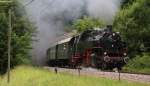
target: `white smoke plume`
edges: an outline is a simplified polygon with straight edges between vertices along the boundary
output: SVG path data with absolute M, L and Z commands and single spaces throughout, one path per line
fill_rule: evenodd
M 95 18 L 98 18 L 104 21 L 108 24 L 112 24 L 114 17 L 117 11 L 119 10 L 120 6 L 122 0 L 88 0 L 88 4 L 87 9 L 89 15 Z
M 36 23 L 38 29 L 36 30 L 38 31 L 36 39 L 38 39 L 38 41 L 33 43 L 33 59 L 34 63 L 41 65 L 46 62 L 46 50 L 51 46 L 57 41 L 65 37 L 59 37 L 66 32 L 64 32 L 64 27 L 68 24 L 84 15 L 86 15 L 90 16 L 94 18 L 98 18 L 105 21 L 106 23 L 111 24 L 113 21 L 113 19 L 120 6 L 121 2 L 121 0 L 36 0 L 26 7 L 26 9 L 29 15 L 30 19 Z M 23 3 L 30 1 L 31 0 L 24 0 Z

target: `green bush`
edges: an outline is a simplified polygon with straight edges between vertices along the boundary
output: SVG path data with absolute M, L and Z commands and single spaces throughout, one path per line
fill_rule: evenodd
M 141 55 L 137 55 L 135 58 L 131 59 L 123 69 L 125 71 L 131 72 L 142 73 L 148 73 L 149 75 L 150 71 L 150 53 L 144 53 Z
M 75 21 L 74 22 L 72 26 L 72 28 L 78 31 L 79 33 L 84 31 L 88 29 L 93 29 L 95 27 L 99 27 L 97 28 L 104 27 L 105 23 L 104 25 L 104 22 L 98 19 L 94 19 L 90 17 L 86 16 L 85 15 L 82 19 L 78 19 Z
M 136 55 L 141 53 L 142 52 L 138 52 L 141 51 L 141 47 L 142 45 L 144 50 L 149 50 L 150 44 L 150 14 L 149 16 L 150 12 L 150 10 L 149 3 L 150 5 L 150 0 L 132 0 L 132 4 L 130 4 L 120 10 L 115 18 L 114 25 L 115 30 L 120 32 L 122 37 L 127 43 L 129 54 L 132 58 L 133 57 Z M 130 0 L 126 0 L 128 1 Z

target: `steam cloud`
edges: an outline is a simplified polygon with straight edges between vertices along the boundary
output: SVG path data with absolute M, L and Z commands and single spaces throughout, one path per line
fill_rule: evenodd
M 83 16 L 83 15 L 87 15 L 94 18 L 98 18 L 104 21 L 109 24 L 113 23 L 113 19 L 120 6 L 121 2 L 121 0 L 35 0 L 34 2 L 29 5 L 26 9 L 29 14 L 30 19 L 35 22 L 38 28 L 37 30 L 38 32 L 36 39 L 38 39 L 38 41 L 33 43 L 33 48 L 34 48 L 32 52 L 33 54 L 33 62 L 37 64 L 41 65 L 45 64 L 46 60 L 46 50 L 51 46 L 57 41 L 62 39 L 65 37 L 60 37 L 60 35 L 64 34 L 64 27 L 68 24 L 77 19 Z M 23 4 L 24 3 L 25 3 L 30 0 L 24 0 Z

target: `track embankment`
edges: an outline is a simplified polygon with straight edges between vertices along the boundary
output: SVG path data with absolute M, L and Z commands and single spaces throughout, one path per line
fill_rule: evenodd
M 80 70 L 78 69 L 74 69 L 60 68 L 46 67 L 43 68 L 56 72 L 56 68 L 58 73 L 61 72 L 65 72 L 76 75 L 84 75 L 88 76 L 101 77 L 109 78 L 119 80 L 124 80 L 138 82 L 150 84 L 150 75 L 138 74 L 123 73 L 113 72 L 105 72 L 98 70 L 90 68 L 85 68 Z

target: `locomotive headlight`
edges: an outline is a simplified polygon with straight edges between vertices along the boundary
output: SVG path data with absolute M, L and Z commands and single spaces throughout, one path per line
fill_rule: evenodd
M 128 54 L 126 53 L 122 54 L 125 56 Z
M 120 34 L 120 32 L 115 32 L 118 34 Z
M 93 53 L 89 56 L 93 57 L 95 54 Z
M 115 33 L 113 33 L 113 36 L 115 36 Z
M 104 52 L 104 55 L 107 55 L 107 52 Z
M 66 47 L 62 48 L 65 50 L 66 50 Z

